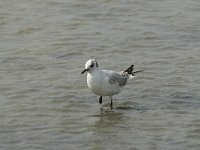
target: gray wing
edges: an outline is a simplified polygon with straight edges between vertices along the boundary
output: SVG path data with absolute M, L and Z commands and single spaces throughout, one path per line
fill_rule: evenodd
M 113 85 L 113 84 L 117 84 L 121 87 L 125 85 L 126 85 L 128 78 L 118 73 L 113 71 L 112 73 L 112 71 L 110 72 L 109 73 L 108 79 L 109 83 Z

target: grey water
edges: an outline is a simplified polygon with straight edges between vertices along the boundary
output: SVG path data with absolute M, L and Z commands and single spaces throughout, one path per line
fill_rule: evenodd
M 199 150 L 200 146 L 200 2 L 195 0 L 83 0 L 9 0 L 0 0 L 0 150 L 31 150 L 35 149 L 48 150 L 100 150 L 104 149 L 115 150 Z M 121 93 L 113 97 L 114 109 L 110 110 L 108 97 L 103 98 L 103 104 L 98 104 L 98 97 L 88 90 L 86 82 L 86 74 L 81 75 L 85 62 L 90 58 L 96 58 L 100 68 L 121 71 L 134 64 L 136 70 L 144 70 L 128 83 Z

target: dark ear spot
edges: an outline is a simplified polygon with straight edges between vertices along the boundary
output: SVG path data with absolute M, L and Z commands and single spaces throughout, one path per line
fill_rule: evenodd
M 98 63 L 96 61 L 96 66 L 98 69 Z
M 94 64 L 93 62 L 90 66 L 92 69 L 94 65 Z

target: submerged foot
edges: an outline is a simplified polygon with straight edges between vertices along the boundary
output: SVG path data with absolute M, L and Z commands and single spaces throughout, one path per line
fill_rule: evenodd
M 112 111 L 113 107 L 112 97 L 111 100 L 110 107 Z

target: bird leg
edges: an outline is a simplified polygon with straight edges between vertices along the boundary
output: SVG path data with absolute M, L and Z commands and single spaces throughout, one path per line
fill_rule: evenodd
M 99 104 L 103 103 L 102 102 L 102 96 L 100 96 L 99 99 Z
M 113 107 L 112 96 L 111 98 L 110 96 L 111 101 L 110 106 L 112 111 Z

